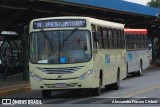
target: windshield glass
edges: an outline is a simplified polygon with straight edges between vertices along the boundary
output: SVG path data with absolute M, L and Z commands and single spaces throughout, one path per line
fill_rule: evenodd
M 89 61 L 91 58 L 91 49 L 90 36 L 90 32 L 85 30 L 81 30 L 75 29 L 74 30 L 62 31 L 46 31 L 32 32 L 30 38 L 30 59 L 32 63 L 37 63 L 56 64 L 60 64 L 73 63 L 77 63 Z

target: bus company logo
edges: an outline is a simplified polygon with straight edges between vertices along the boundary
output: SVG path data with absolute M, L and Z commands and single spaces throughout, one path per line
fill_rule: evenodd
M 11 99 L 2 99 L 2 104 L 5 105 L 11 105 L 12 103 Z
M 108 64 L 110 63 L 110 55 L 105 55 L 105 63 Z
M 63 78 L 62 77 L 62 75 L 58 75 L 57 79 Z

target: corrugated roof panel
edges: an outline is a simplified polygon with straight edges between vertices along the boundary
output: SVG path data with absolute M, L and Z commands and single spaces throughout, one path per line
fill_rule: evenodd
M 152 16 L 156 16 L 156 13 L 160 12 L 160 9 L 156 8 L 154 8 L 147 6 L 134 3 L 124 1 L 120 0 L 64 0 L 62 1 L 68 2 L 81 4 L 86 5 L 94 6 L 102 8 L 112 9 L 126 12 L 139 14 Z

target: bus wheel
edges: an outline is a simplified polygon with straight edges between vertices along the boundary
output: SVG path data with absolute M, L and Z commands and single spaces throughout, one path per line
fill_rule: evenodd
M 95 96 L 99 96 L 101 93 L 101 88 L 99 87 L 95 88 L 91 91 L 93 91 L 93 95 Z
M 101 81 L 103 80 L 99 79 L 99 87 L 92 89 L 94 97 L 95 96 L 99 96 L 101 93 L 101 84 L 102 82 Z
M 120 86 L 120 72 L 118 70 L 117 77 L 117 82 L 112 85 L 112 86 L 114 90 L 118 90 Z
M 110 85 L 105 85 L 105 90 L 112 90 L 112 84 L 108 84 Z
M 42 90 L 42 94 L 43 98 L 50 98 L 51 96 L 51 90 Z
M 136 74 L 136 76 L 141 76 L 142 74 L 142 70 L 143 70 L 142 66 L 142 62 L 140 62 L 140 65 L 139 70 Z

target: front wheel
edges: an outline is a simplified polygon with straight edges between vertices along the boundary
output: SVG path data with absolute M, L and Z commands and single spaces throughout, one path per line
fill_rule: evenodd
M 51 96 L 51 90 L 42 90 L 42 94 L 43 98 L 50 98 Z
M 99 96 L 101 93 L 101 87 L 102 81 L 99 77 L 99 87 L 92 89 L 93 95 L 95 96 Z
M 99 87 L 92 89 L 93 95 L 95 96 L 99 96 L 101 93 L 101 88 Z

